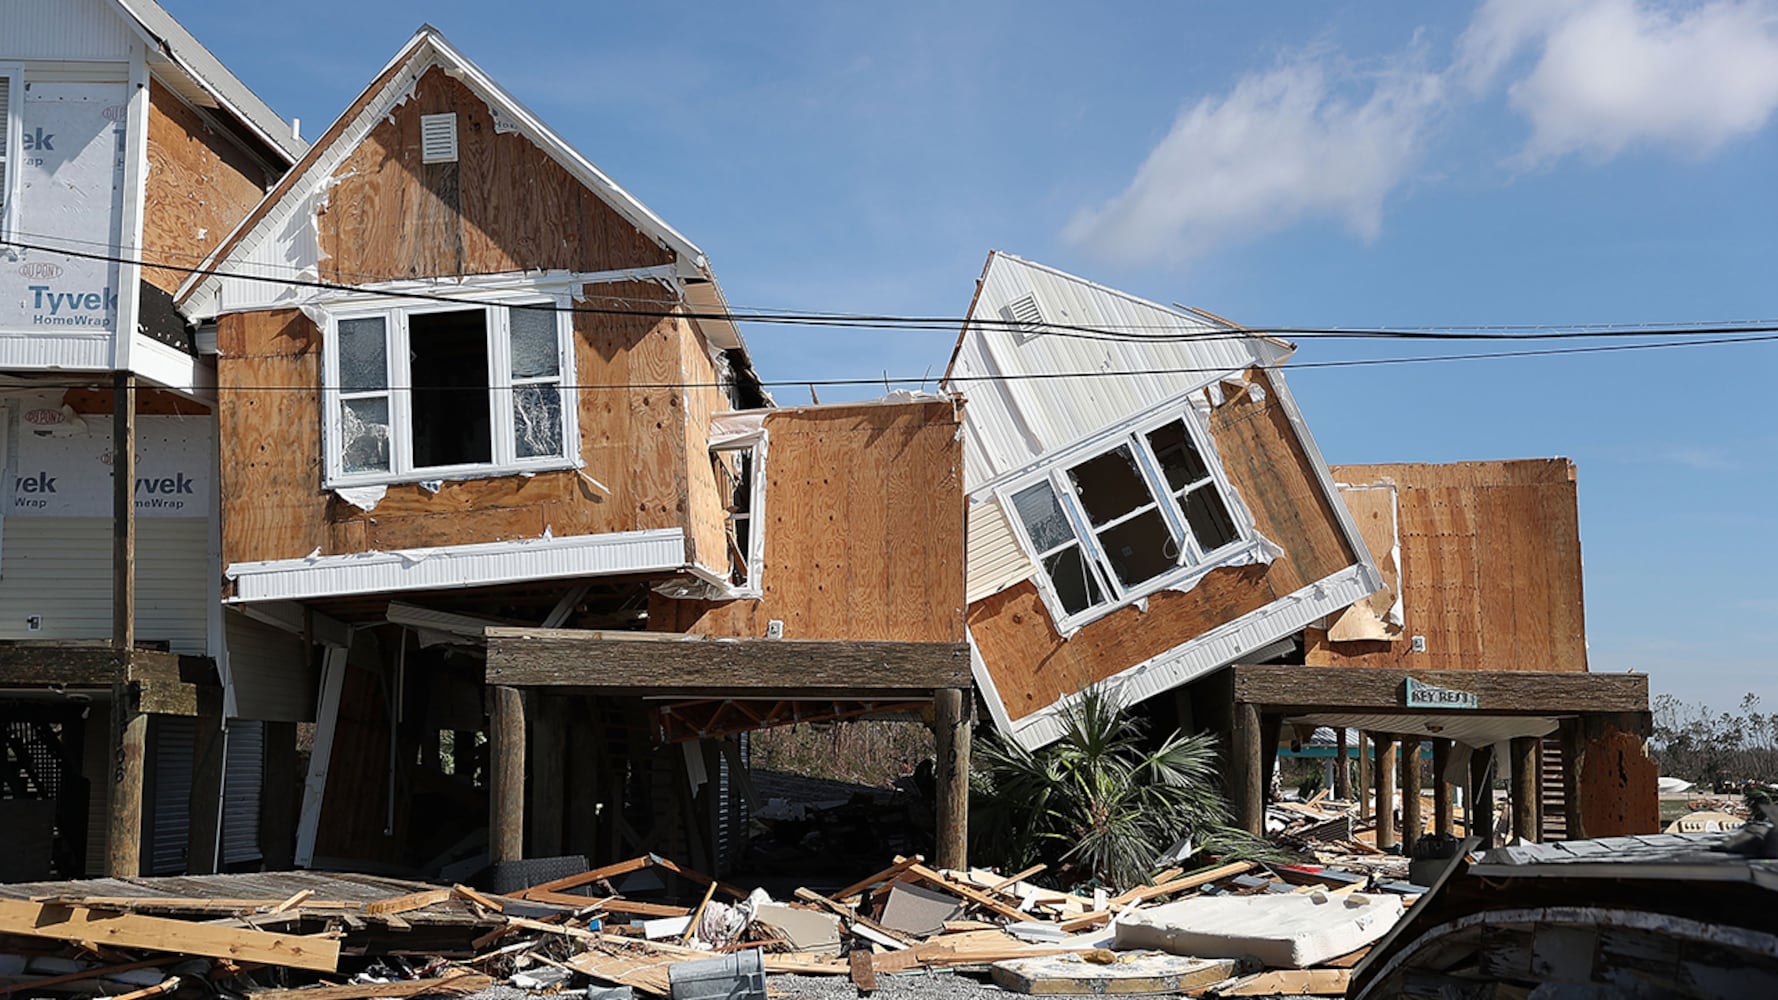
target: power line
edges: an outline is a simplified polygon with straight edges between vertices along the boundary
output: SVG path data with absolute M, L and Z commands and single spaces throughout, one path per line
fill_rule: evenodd
M 1202 332 L 1141 334 L 1131 330 L 1171 328 L 1138 324 L 1088 325 L 1043 321 L 1039 335 L 1127 343 L 1166 343 L 1248 339 L 1257 336 L 1286 336 L 1309 339 L 1369 339 L 1439 341 L 1514 341 L 1639 338 L 1648 337 L 1718 337 L 1741 334 L 1778 333 L 1778 322 L 1765 320 L 1688 324 L 1582 324 L 1570 326 L 1330 327 L 1287 326 L 1208 329 Z M 670 305 L 642 308 L 541 304 L 508 305 L 514 309 L 559 313 L 660 318 L 678 316 L 691 319 L 824 328 L 953 332 L 966 325 L 1031 334 L 1030 324 L 996 317 L 948 317 L 791 311 L 701 312 Z M 331 281 L 234 272 L 23 242 L 15 239 L 0 244 L 89 260 L 296 288 L 465 305 L 465 297 L 421 290 L 370 289 Z M 597 296 L 612 301 L 646 302 L 636 298 Z

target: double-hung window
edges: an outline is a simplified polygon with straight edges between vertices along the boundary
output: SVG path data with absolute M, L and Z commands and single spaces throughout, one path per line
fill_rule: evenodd
M 482 306 L 429 305 L 336 312 L 326 362 L 328 406 L 328 482 L 337 485 L 474 477 L 572 466 L 578 453 L 572 382 L 573 358 L 569 317 L 548 300 Z
M 1010 505 L 1043 572 L 1043 587 L 1059 625 L 1069 627 L 1202 570 L 1243 539 L 1243 530 L 1231 514 L 1226 484 L 1205 456 L 1192 415 L 1152 423 L 1117 437 L 1091 455 L 1055 465 L 1035 480 L 1010 491 Z

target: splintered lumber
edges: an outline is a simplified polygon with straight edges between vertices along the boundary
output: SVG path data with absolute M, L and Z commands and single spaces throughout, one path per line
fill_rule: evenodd
M 692 913 L 680 940 L 682 944 L 690 942 L 697 933 L 701 920 L 708 907 L 717 888 L 716 884 L 713 880 L 706 890 L 696 910 Z
M 908 866 L 906 872 L 934 886 L 1013 920 L 1022 921 L 1035 921 L 1036 917 L 1020 911 L 970 886 L 962 885 L 923 865 L 916 863 Z
M 528 901 L 580 908 L 598 907 L 607 912 L 654 918 L 664 917 L 687 916 L 691 912 L 687 907 L 627 900 L 617 897 L 590 897 L 557 892 L 530 890 L 522 897 Z
M 303 889 L 282 901 L 268 911 L 271 914 L 284 913 L 301 904 L 314 895 L 314 889 Z
M 1302 970 L 1276 970 L 1263 972 L 1238 980 L 1232 984 L 1214 991 L 1217 996 L 1261 996 L 1294 995 L 1341 996 L 1347 993 L 1351 972 L 1345 969 L 1306 969 Z
M 371 998 L 410 997 L 432 995 L 464 995 L 481 991 L 494 983 L 490 976 L 461 972 L 436 978 L 400 981 L 257 991 L 248 994 L 249 1000 L 367 1000 Z
M 0 986 L 0 996 L 27 990 L 37 990 L 65 984 L 103 978 L 127 972 L 156 967 L 173 963 L 175 958 L 163 957 L 100 967 Z
M 679 959 L 660 955 L 624 954 L 613 954 L 597 951 L 589 951 L 568 959 L 565 963 L 575 970 L 601 981 L 631 987 L 636 990 L 659 996 L 667 996 L 670 991 L 668 966 Z
M 892 880 L 912 866 L 924 862 L 923 856 L 917 854 L 910 857 L 900 858 L 889 867 L 834 893 L 830 894 L 828 898 L 839 901 L 859 893 L 875 885 Z
M 695 883 L 708 886 L 712 885 L 734 900 L 745 900 L 748 896 L 747 892 L 735 886 L 714 879 L 706 874 L 685 867 L 669 859 L 650 854 L 653 861 L 653 865 L 674 873 Z
M 1047 864 L 1039 863 L 1013 875 L 1007 877 L 992 885 L 988 886 L 986 891 L 991 893 L 1005 890 L 1028 878 L 1047 870 Z
M 179 976 L 171 976 L 160 983 L 137 990 L 116 995 L 110 1000 L 146 1000 L 146 998 L 162 995 L 174 991 L 180 986 L 181 981 Z
M 651 867 L 660 867 L 700 885 L 715 884 L 719 890 L 737 900 L 747 899 L 747 893 L 739 888 L 713 879 L 709 876 L 654 854 L 647 854 L 635 858 L 542 883 L 515 894 L 521 898 L 542 901 L 535 893 L 557 893 Z
M 1132 904 L 1139 904 L 1161 896 L 1192 890 L 1225 878 L 1246 873 L 1259 866 L 1255 862 L 1242 861 L 1228 864 L 1156 885 L 1145 886 L 1130 890 L 1108 901 L 1107 907 L 1062 921 L 1061 928 L 1070 933 L 1087 929 L 1107 920 L 1119 909 Z
M 457 884 L 452 886 L 451 893 L 456 897 L 467 900 L 481 906 L 490 911 L 498 913 L 505 911 L 502 903 L 465 885 Z
M 247 929 L 236 929 L 159 917 L 97 911 L 91 909 L 0 899 L 0 933 L 216 958 L 222 958 L 321 971 L 336 970 L 340 947 L 337 939 L 321 935 L 287 935 Z
M 373 916 L 401 914 L 443 902 L 451 898 L 453 893 L 453 889 L 439 888 L 369 902 L 365 907 L 366 913 Z
M 849 970 L 851 980 L 856 988 L 863 993 L 873 992 L 878 988 L 876 973 L 872 961 L 872 954 L 866 949 L 854 949 L 849 954 Z

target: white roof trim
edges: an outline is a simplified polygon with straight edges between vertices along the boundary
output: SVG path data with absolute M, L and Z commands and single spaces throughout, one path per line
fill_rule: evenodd
M 228 603 L 305 599 L 368 593 L 473 587 L 552 578 L 590 577 L 678 571 L 686 564 L 685 539 L 682 529 L 673 528 L 435 547 L 229 564 L 224 575 L 236 582 L 236 593 Z
M 1116 707 L 1130 706 L 1235 662 L 1281 637 L 1288 635 L 1375 592 L 1374 571 L 1365 566 L 1352 566 L 1110 677 L 1103 682 L 1104 691 Z M 976 682 L 989 696 L 985 699 L 996 726 L 1028 749 L 1036 749 L 1061 738 L 1067 726 L 1062 712 L 1082 695 L 1069 695 L 1015 722 L 1010 717 L 971 639 L 972 661 Z
M 270 194 L 281 204 L 257 219 L 248 230 L 232 233 L 218 247 L 228 249 L 226 256 L 211 255 L 174 295 L 189 319 L 208 319 L 222 310 L 217 291 L 224 277 L 207 271 L 228 271 L 227 263 L 249 253 L 287 221 L 291 212 L 308 203 L 320 186 L 328 183 L 343 160 L 433 66 L 439 66 L 470 88 L 483 102 L 513 118 L 519 132 L 542 149 L 638 229 L 678 255 L 681 269 L 716 283 L 702 251 L 584 157 L 446 40 L 434 27 L 424 25 L 378 75 L 379 79 L 392 68 L 403 67 L 353 118 L 327 146 L 313 148 L 300 166 L 302 173 L 288 190 Z M 710 338 L 718 343 L 727 339 L 718 335 Z M 356 106 L 368 92 L 351 102 Z

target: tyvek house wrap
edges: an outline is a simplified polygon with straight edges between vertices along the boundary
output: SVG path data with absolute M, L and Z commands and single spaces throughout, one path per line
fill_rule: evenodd
M 1126 606 L 1149 612 L 1149 598 L 1159 590 L 1190 591 L 1217 569 L 1268 564 L 1287 553 L 1261 531 L 1237 484 L 1229 479 L 1207 429 L 1211 412 L 1236 402 L 1265 403 L 1269 392 L 1244 373 L 1263 370 L 1303 457 L 1319 508 L 1314 516 L 1331 520 L 1351 555 L 1350 565 L 1136 662 L 1110 664 L 1101 685 L 1121 705 L 1140 701 L 1253 653 L 1379 590 L 1381 579 L 1278 370 L 1294 348 L 1283 341 L 1253 334 L 1206 314 L 1164 306 L 998 251 L 991 254 L 946 377 L 946 388 L 964 394 L 965 482 L 974 524 L 994 524 L 982 505 L 996 505 L 1005 523 L 1017 524 L 1011 494 L 1050 470 L 1070 468 L 1161 420 L 1196 419 L 1204 460 L 1212 465 L 1241 540 L 1190 566 L 1182 553 L 1179 568 L 1080 618 L 1057 622 L 1057 597 L 1046 586 L 1035 545 L 1022 529 L 993 532 L 990 539 L 969 539 L 969 595 L 972 605 L 1028 580 L 1044 592 L 1052 623 L 1061 639 Z M 997 725 L 1031 748 L 1052 741 L 1062 733 L 1062 713 L 1081 693 L 1080 686 L 1034 711 L 1001 698 L 990 665 L 971 636 L 974 675 Z M 1277 460 L 1297 464 L 1295 454 Z

